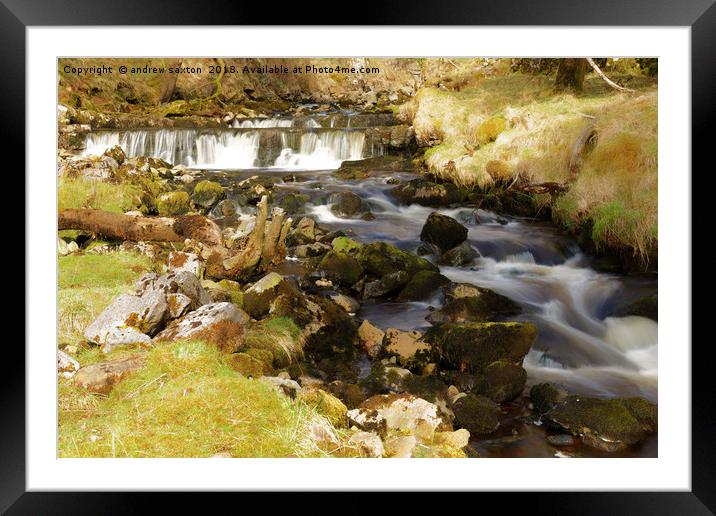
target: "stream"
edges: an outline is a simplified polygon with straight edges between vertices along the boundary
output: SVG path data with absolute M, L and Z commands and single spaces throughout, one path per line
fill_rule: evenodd
M 413 253 L 419 246 L 421 228 L 432 210 L 453 217 L 468 228 L 468 241 L 481 255 L 470 264 L 462 267 L 440 266 L 440 272 L 455 282 L 465 282 L 494 290 L 520 304 L 524 312 L 510 320 L 532 321 L 538 326 L 539 336 L 523 363 L 528 375 L 526 394 L 534 383 L 549 381 L 561 384 L 574 393 L 606 397 L 641 396 L 657 404 L 657 322 L 641 317 L 608 317 L 615 308 L 657 290 L 657 275 L 618 275 L 599 272 L 592 267 L 594 258 L 582 252 L 575 242 L 549 223 L 478 210 L 469 205 L 435 209 L 418 205 L 402 206 L 389 194 L 395 180 L 406 181 L 418 176 L 407 172 L 384 171 L 359 180 L 339 180 L 331 174 L 344 161 L 382 155 L 382 146 L 366 140 L 360 115 L 342 111 L 332 116 L 243 120 L 226 129 L 171 129 L 89 133 L 86 144 L 86 154 L 100 154 L 106 148 L 120 144 L 130 156 L 155 156 L 173 163 L 207 170 L 206 175 L 227 186 L 254 175 L 276 176 L 275 198 L 285 191 L 300 192 L 310 199 L 305 211 L 322 227 L 341 230 L 363 242 L 386 241 Z M 527 399 L 522 397 L 503 406 L 507 420 L 495 434 L 472 443 L 482 456 L 517 457 L 590 456 L 657 456 L 656 434 L 624 452 L 608 454 L 590 448 L 588 453 L 558 451 L 544 442 L 545 430 L 528 418 Z M 429 326 L 425 318 L 433 308 L 440 308 L 439 297 L 425 302 L 365 302 L 357 316 L 381 328 L 423 329 Z M 368 202 L 375 220 L 346 219 L 335 216 L 327 203 L 330 194 L 349 190 Z M 253 206 L 237 208 L 244 217 L 253 213 Z M 289 171 L 296 179 L 290 182 L 280 181 Z

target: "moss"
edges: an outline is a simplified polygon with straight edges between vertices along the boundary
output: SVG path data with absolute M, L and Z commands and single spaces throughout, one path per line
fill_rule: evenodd
M 175 191 L 161 194 L 156 201 L 158 213 L 162 216 L 171 216 L 182 215 L 188 212 L 190 208 L 189 203 L 190 198 L 188 193 L 184 191 Z
M 202 280 L 202 286 L 207 289 L 216 289 L 225 292 L 229 297 L 230 301 L 240 307 L 243 307 L 243 293 L 238 282 L 226 279 L 223 279 L 217 282 L 210 280 Z
M 333 251 L 336 253 L 354 255 L 360 252 L 363 248 L 363 244 L 353 239 L 343 236 L 334 238 L 331 244 L 332 244 Z
M 347 413 L 348 409 L 344 403 L 336 397 L 319 388 L 303 388 L 299 393 L 298 398 L 305 403 L 313 407 L 319 412 L 323 414 L 335 427 L 342 428 L 347 427 Z
M 234 370 L 247 377 L 258 378 L 264 375 L 264 371 L 266 366 L 263 362 L 246 353 L 235 353 L 228 356 L 226 360 L 229 366 Z
M 495 431 L 499 426 L 499 407 L 493 402 L 485 396 L 472 394 L 468 394 L 458 399 L 452 406 L 455 417 L 454 426 L 467 429 L 472 436 L 489 434 Z
M 302 345 L 299 339 L 301 331 L 289 317 L 274 317 L 257 324 L 252 325 L 247 331 L 244 341 L 245 348 L 261 349 L 271 352 L 273 359 L 273 364 L 277 367 L 285 367 L 295 362 L 302 357 Z
M 459 323 L 430 328 L 425 334 L 424 339 L 433 345 L 434 350 L 442 363 L 449 367 L 476 373 L 481 371 L 490 364 L 500 360 L 516 364 L 520 364 L 532 345 L 537 335 L 537 327 L 532 323 L 508 322 L 488 322 L 484 323 Z
M 498 137 L 506 128 L 506 121 L 503 117 L 495 116 L 497 117 L 492 117 L 486 120 L 477 128 L 476 135 L 476 140 L 479 144 L 484 145 L 491 142 L 494 142 Z
M 527 375 L 524 368 L 509 362 L 497 361 L 487 366 L 480 374 L 477 383 L 477 392 L 486 396 L 496 403 L 501 403 L 513 400 L 519 396 L 522 392 L 526 383 Z
M 219 183 L 209 180 L 203 180 L 195 185 L 191 200 L 196 207 L 208 210 L 221 200 L 225 195 L 223 187 Z
M 270 350 L 266 349 L 258 348 L 250 348 L 245 351 L 245 353 L 255 358 L 264 364 L 265 368 L 265 374 L 272 374 L 273 358 L 273 354 Z
M 432 271 L 438 272 L 438 268 L 426 259 L 418 257 L 410 253 L 403 251 L 392 245 L 382 242 L 374 242 L 363 246 L 359 256 L 359 261 L 366 271 L 378 277 L 382 277 L 396 272 L 405 271 L 411 276 L 421 270 Z
M 485 171 L 496 181 L 506 181 L 512 178 L 513 173 L 512 169 L 508 163 L 502 160 L 491 160 L 486 163 L 485 167 Z

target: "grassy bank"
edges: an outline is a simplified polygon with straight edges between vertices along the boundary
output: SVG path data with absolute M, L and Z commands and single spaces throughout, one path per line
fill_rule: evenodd
M 537 198 L 538 203 L 551 206 L 554 220 L 570 230 L 577 231 L 587 226 L 597 250 L 625 253 L 645 263 L 657 257 L 657 92 L 654 80 L 636 76 L 629 84 L 636 92 L 631 94 L 617 93 L 598 78 L 587 78 L 583 95 L 555 94 L 552 77 L 513 74 L 485 78 L 460 91 L 425 88 L 399 109 L 399 116 L 413 123 L 419 144 L 429 146 L 424 155 L 425 163 L 431 173 L 462 185 L 488 188 L 497 183 L 508 184 L 517 176 L 533 183 L 566 181 L 574 143 L 587 124 L 594 120 L 598 136 L 597 146 L 585 158 L 577 179 L 567 193 L 552 201 L 549 197 Z

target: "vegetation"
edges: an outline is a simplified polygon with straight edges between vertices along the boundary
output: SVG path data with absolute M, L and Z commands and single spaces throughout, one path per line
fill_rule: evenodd
M 117 184 L 92 180 L 83 178 L 58 178 L 58 209 L 84 209 L 88 208 L 120 213 L 140 208 L 142 204 L 142 189 L 136 185 L 124 183 Z

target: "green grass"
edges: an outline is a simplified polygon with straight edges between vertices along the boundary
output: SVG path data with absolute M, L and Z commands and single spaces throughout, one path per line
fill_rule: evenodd
M 465 186 L 492 187 L 496 181 L 486 170 L 488 162 L 495 160 L 503 162 L 513 175 L 531 182 L 565 182 L 568 178 L 568 167 L 574 142 L 592 117 L 596 117 L 597 145 L 585 159 L 578 177 L 568 193 L 558 198 L 552 210 L 555 221 L 574 231 L 590 220 L 595 228 L 592 235 L 597 248 L 629 253 L 646 263 L 657 254 L 658 215 L 657 198 L 657 126 L 658 114 L 657 91 L 653 80 L 637 76 L 628 84 L 638 92 L 629 95 L 612 91 L 598 78 L 587 78 L 583 95 L 555 94 L 552 77 L 511 74 L 502 76 L 474 79 L 471 85 L 459 91 L 445 91 L 434 88 L 424 88 L 400 110 L 400 116 L 414 124 L 417 139 L 425 144 L 440 141 L 425 152 L 424 161 L 431 173 Z M 494 142 L 480 144 L 478 129 L 483 122 L 495 116 L 503 117 L 508 124 Z M 541 202 L 551 203 L 546 196 Z
M 199 342 L 184 341 L 159 345 L 148 352 L 146 366 L 118 384 L 107 397 L 89 394 L 75 387 L 71 381 L 60 380 L 59 393 L 59 457 L 209 457 L 220 452 L 235 457 L 290 457 L 323 456 L 336 450 L 323 450 L 305 438 L 305 427 L 320 414 L 302 402 L 290 400 L 259 381 L 242 377 L 226 365 L 221 354 L 214 346 Z
M 133 291 L 132 285 L 142 274 L 155 269 L 155 264 L 147 256 L 130 252 L 113 252 L 99 255 L 88 254 L 64 256 L 58 257 L 58 335 L 59 343 L 75 344 L 81 340 L 83 331 L 115 297 Z M 84 356 L 88 351 L 82 351 L 78 357 L 83 366 L 87 360 L 94 362 L 97 357 L 92 354 Z
M 139 209 L 142 205 L 142 189 L 136 185 L 126 184 L 114 184 L 80 178 L 73 179 L 59 178 L 58 183 L 58 209 L 96 209 L 113 212 L 122 213 L 132 210 Z

